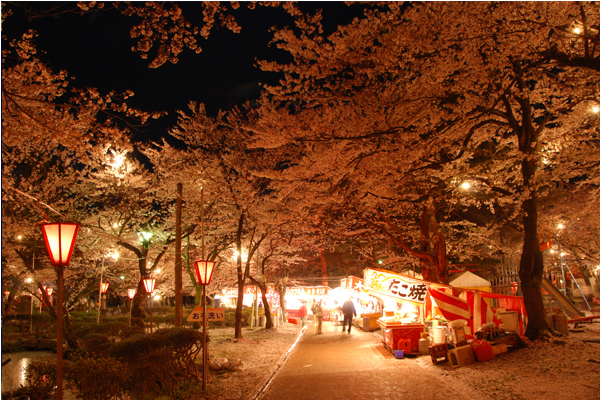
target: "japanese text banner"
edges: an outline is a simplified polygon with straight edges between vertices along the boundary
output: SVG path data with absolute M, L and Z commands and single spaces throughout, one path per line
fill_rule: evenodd
M 418 279 L 412 278 L 388 271 L 366 268 L 364 274 L 364 291 L 369 294 L 385 297 L 399 301 L 405 301 L 421 305 L 425 303 L 425 297 L 427 293 L 428 283 Z

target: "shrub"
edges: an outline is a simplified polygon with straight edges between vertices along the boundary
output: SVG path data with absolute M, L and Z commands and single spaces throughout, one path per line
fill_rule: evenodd
M 97 312 L 95 311 L 86 312 L 76 311 L 72 311 L 74 312 L 70 312 L 70 316 L 73 323 L 93 323 L 97 322 Z
M 56 333 L 56 320 L 51 316 L 47 313 L 40 313 L 26 316 L 26 319 L 28 322 L 31 317 L 32 321 L 33 332 L 36 336 L 41 337 L 55 337 Z
M 134 335 L 112 345 L 109 352 L 110 356 L 117 358 L 123 362 L 132 373 L 132 379 L 126 386 L 127 391 L 134 399 L 145 399 L 151 394 L 155 397 L 168 391 L 172 396 L 176 396 L 178 384 L 184 380 L 197 380 L 199 376 L 195 360 L 202 348 L 202 333 L 188 328 L 176 327 L 157 330 L 154 334 Z
M 28 395 L 34 400 L 45 400 L 53 397 L 54 391 L 56 384 L 56 364 L 49 362 L 37 362 L 35 361 L 27 366 L 25 374 L 26 374 L 26 380 L 29 391 Z
M 122 363 L 115 359 L 111 358 L 91 358 L 83 359 L 81 358 L 65 364 L 65 378 L 68 384 L 69 388 L 75 392 L 77 397 L 83 399 L 103 400 L 122 399 L 122 389 L 130 379 L 130 372 Z
M 81 339 L 83 346 L 82 350 L 86 351 L 90 355 L 94 357 L 108 357 L 108 352 L 113 342 L 111 341 L 109 337 L 103 334 L 99 333 L 92 333 Z
M 153 315 L 162 315 L 173 314 L 174 316 L 174 307 L 168 306 L 156 306 L 152 308 Z

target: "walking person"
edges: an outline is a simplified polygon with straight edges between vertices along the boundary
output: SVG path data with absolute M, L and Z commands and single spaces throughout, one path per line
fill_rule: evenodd
M 302 304 L 300 308 L 299 316 L 300 316 L 302 322 L 302 326 L 305 326 L 306 322 L 305 324 L 307 313 L 308 315 L 307 308 L 305 302 L 302 302 Z
M 317 321 L 317 334 L 322 334 L 322 329 L 323 313 L 323 309 L 321 304 L 321 300 L 319 300 L 317 304 L 315 306 L 315 314 Z
M 349 299 L 343 304 L 342 309 L 342 311 L 344 315 L 343 328 L 343 333 L 346 329 L 346 323 L 348 323 L 348 331 L 347 329 L 348 334 L 350 334 L 352 325 L 353 316 L 356 316 L 356 310 L 354 304 L 351 299 Z

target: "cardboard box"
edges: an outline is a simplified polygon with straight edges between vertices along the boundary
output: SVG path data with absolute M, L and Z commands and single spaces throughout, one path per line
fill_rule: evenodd
M 456 346 L 456 347 L 460 347 L 466 345 L 467 341 L 465 332 L 464 327 L 456 327 L 458 328 L 453 328 L 454 334 L 454 342 Z
M 448 351 L 448 358 L 452 366 L 463 366 L 471 364 L 475 362 L 475 357 L 472 349 L 470 345 L 465 345 L 467 346 L 462 346 Z
M 494 345 L 492 346 L 494 353 L 494 355 L 496 355 L 507 352 L 508 351 L 507 346 L 505 343 L 499 343 L 501 344 Z

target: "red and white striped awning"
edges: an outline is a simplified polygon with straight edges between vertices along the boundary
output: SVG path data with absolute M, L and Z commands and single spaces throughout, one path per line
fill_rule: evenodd
M 435 288 L 431 287 L 428 290 L 431 297 L 432 297 L 443 316 L 446 320 L 451 321 L 462 319 L 466 320 L 468 323 L 472 318 L 472 314 L 469 307 L 469 303 L 462 299 L 455 297 Z

